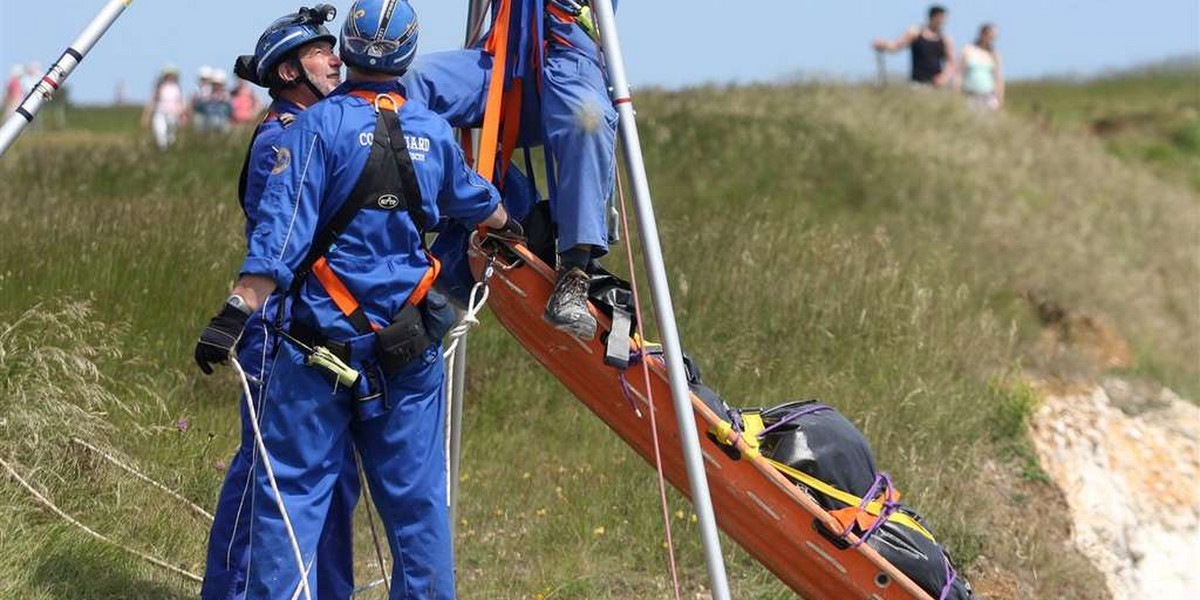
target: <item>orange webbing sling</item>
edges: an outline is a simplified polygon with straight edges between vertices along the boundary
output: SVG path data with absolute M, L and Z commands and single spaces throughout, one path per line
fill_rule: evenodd
M 522 85 L 519 79 L 513 81 L 509 89 L 505 89 L 509 48 L 509 31 L 512 14 L 512 0 L 499 0 L 500 2 L 491 33 L 484 49 L 493 56 L 493 63 L 484 112 L 484 119 L 476 169 L 481 176 L 490 182 L 496 182 L 495 171 L 498 153 L 502 147 L 504 154 L 501 158 L 504 165 L 501 178 L 506 170 L 508 161 L 515 146 L 519 129 L 520 106 L 522 99 Z M 503 146 L 501 134 L 502 119 L 503 123 Z M 516 110 L 506 110 L 515 106 Z
M 324 254 L 362 206 L 358 184 L 346 200 L 347 204 L 335 215 L 330 224 L 317 238 L 310 253 L 311 267 L 298 269 L 294 288 L 300 284 L 306 271 L 311 272 L 326 291 L 339 309 L 359 332 L 365 334 L 382 328 L 377 324 L 370 322 L 358 301 L 330 266 Z M 412 173 L 411 160 L 406 161 L 408 149 L 402 131 L 399 136 L 387 134 L 388 144 L 378 138 L 372 148 L 372 155 L 364 169 L 376 168 L 380 163 L 393 163 L 400 169 L 401 191 L 408 202 L 421 203 L 420 190 Z M 417 305 L 424 300 L 441 270 L 441 264 L 428 249 L 424 238 L 425 226 L 423 214 L 408 213 L 413 219 L 430 265 L 407 300 L 408 304 Z M 405 104 L 405 99 L 394 94 L 357 90 L 349 94 L 368 102 L 379 115 L 376 129 L 383 127 L 387 131 L 386 119 L 379 109 L 389 110 L 398 117 L 399 110 Z M 383 162 L 382 152 L 396 158 Z M 409 172 L 406 178 L 404 162 Z M 399 158 L 402 151 L 405 158 Z

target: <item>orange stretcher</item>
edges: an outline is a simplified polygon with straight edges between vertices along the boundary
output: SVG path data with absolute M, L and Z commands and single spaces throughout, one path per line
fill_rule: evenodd
M 723 420 L 693 394 L 691 398 L 718 526 L 790 588 L 808 600 L 932 600 L 928 595 L 866 544 L 852 547 L 855 537 L 842 538 L 839 522 L 756 452 L 750 452 L 744 440 L 735 441 L 742 457 L 733 459 L 722 446 L 702 434 L 719 426 Z M 644 377 L 632 367 L 626 380 L 643 416 L 632 409 L 617 369 L 604 364 L 603 334 L 612 328 L 611 320 L 593 306 L 592 311 L 599 323 L 597 338 L 587 343 L 554 329 L 542 320 L 542 313 L 553 287 L 555 272 L 523 246 L 512 246 L 507 260 L 497 255 L 487 302 L 502 325 L 552 374 L 650 464 L 654 465 L 653 442 Z M 659 357 L 648 357 L 665 478 L 683 494 L 690 494 L 665 366 Z M 470 249 L 471 266 L 478 280 L 495 254 L 482 246 L 477 235 L 473 237 Z

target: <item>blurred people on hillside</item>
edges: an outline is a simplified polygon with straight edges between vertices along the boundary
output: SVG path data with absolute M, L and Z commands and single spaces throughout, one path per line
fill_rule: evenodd
M 254 121 L 263 108 L 260 98 L 255 92 L 252 85 L 244 79 L 238 78 L 232 94 L 231 105 L 232 124 L 238 125 Z
M 186 123 L 187 117 L 187 108 L 182 90 L 179 84 L 179 72 L 174 66 L 164 68 L 156 84 L 155 89 L 142 115 L 142 126 L 151 128 L 156 145 L 165 151 L 175 141 L 178 127 Z
M 22 101 L 26 93 L 23 84 L 24 67 L 20 65 L 13 65 L 10 71 L 10 75 L 5 86 L 4 115 L 6 116 L 14 112 Z
M 205 65 L 200 67 L 197 72 L 197 86 L 191 97 L 189 105 L 193 128 L 198 131 L 206 131 L 209 126 L 209 113 L 212 97 L 213 87 L 212 83 L 213 71 L 211 67 Z
M 1001 58 L 995 47 L 997 36 L 996 27 L 991 23 L 986 23 L 981 26 L 975 41 L 964 46 L 962 54 L 962 66 L 957 82 L 957 86 L 972 104 L 994 110 L 998 110 L 1003 106 L 1005 86 Z
M 193 93 L 190 104 L 190 110 L 193 117 L 192 123 L 194 130 L 202 132 L 220 132 L 227 131 L 234 120 L 233 96 L 229 92 L 227 88 L 228 76 L 225 70 L 202 65 L 198 70 L 198 82 L 196 91 Z
M 214 69 L 211 78 L 211 85 L 206 112 L 207 122 L 204 129 L 208 131 L 227 131 L 232 121 L 232 98 L 227 88 L 227 73 L 221 69 Z
M 893 42 L 877 38 L 872 45 L 876 51 L 893 53 L 908 48 L 911 53 L 911 81 L 916 84 L 943 87 L 951 83 L 955 67 L 954 45 L 952 39 L 943 32 L 947 16 L 947 10 L 942 5 L 932 5 L 928 10 L 928 18 L 925 24 L 912 26 Z

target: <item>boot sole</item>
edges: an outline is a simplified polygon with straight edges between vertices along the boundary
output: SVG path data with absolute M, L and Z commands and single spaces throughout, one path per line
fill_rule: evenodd
M 551 325 L 557 330 L 561 331 L 584 341 L 591 341 L 596 337 L 597 324 L 594 318 L 582 319 L 577 319 L 567 322 L 559 321 L 544 313 L 543 316 L 543 321 Z

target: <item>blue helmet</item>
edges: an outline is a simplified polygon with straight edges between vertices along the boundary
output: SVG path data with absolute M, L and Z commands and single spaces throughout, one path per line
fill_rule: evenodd
M 352 6 L 341 32 L 340 52 L 343 63 L 358 69 L 399 75 L 405 72 L 415 56 L 418 40 L 419 26 L 415 12 L 407 0 L 356 0 Z
M 272 87 L 272 81 L 276 67 L 295 50 L 308 44 L 324 40 L 334 46 L 338 40 L 323 24 L 336 17 L 336 9 L 330 5 L 325 4 L 307 8 L 300 8 L 297 12 L 279 18 L 266 29 L 257 42 L 253 58 L 245 57 L 240 58 L 236 69 L 238 76 L 265 87 Z M 252 73 L 254 78 L 246 77 Z

